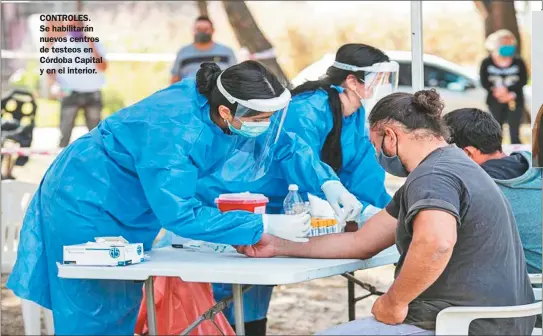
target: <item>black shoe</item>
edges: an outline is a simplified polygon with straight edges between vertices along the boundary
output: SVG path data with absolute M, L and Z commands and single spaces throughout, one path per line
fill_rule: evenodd
M 265 318 L 260 320 L 248 322 L 245 323 L 245 336 L 264 336 L 266 335 L 267 323 L 267 318 Z M 232 327 L 235 332 L 235 327 L 233 324 Z

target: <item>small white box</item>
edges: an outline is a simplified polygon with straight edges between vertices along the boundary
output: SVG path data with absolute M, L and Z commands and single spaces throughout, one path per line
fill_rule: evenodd
M 133 244 L 118 244 L 107 242 L 88 242 L 90 243 L 67 246 L 64 246 L 63 251 L 63 263 L 66 264 L 90 266 L 122 266 L 140 263 L 140 262 L 144 261 L 144 255 L 143 244 L 139 243 Z

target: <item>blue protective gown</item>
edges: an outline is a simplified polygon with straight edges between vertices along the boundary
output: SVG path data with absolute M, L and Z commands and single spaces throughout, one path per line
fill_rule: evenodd
M 369 135 L 365 125 L 365 110 L 361 107 L 357 112 L 343 119 L 341 135 L 341 146 L 343 157 L 343 162 L 339 177 L 344 186 L 365 206 L 370 204 L 379 208 L 385 207 L 391 199 L 385 188 L 385 170 L 377 163 L 375 150 L 369 139 Z M 333 126 L 333 117 L 326 90 L 320 90 L 306 92 L 298 95 L 293 98 L 289 106 L 289 110 L 283 127 L 286 132 L 296 132 L 313 150 L 319 157 L 326 139 Z M 319 197 L 323 196 L 321 191 Z
M 224 134 L 209 118 L 209 106 L 205 97 L 197 93 L 194 79 L 186 79 L 154 94 L 106 119 L 94 130 L 77 140 L 60 154 L 47 171 L 28 209 L 21 232 L 17 261 L 7 285 L 19 297 L 33 301 L 53 311 L 56 334 L 132 335 L 142 296 L 142 283 L 131 281 L 76 280 L 58 278 L 56 262 L 62 262 L 62 246 L 84 243 L 102 236 L 122 236 L 131 242 L 143 242 L 145 250 L 149 250 L 161 227 L 187 238 L 227 244 L 254 244 L 260 239 L 263 229 L 261 216 L 241 211 L 222 213 L 211 203 L 204 204 L 196 196 L 197 181 L 217 170 L 228 149 L 229 136 Z M 291 166 L 304 165 L 311 173 L 308 182 L 322 183 L 328 179 L 338 179 L 330 169 L 311 157 L 311 150 L 301 140 L 285 135 L 274 156 L 286 170 Z
M 385 207 L 391 199 L 384 186 L 385 172 L 376 159 L 375 150 L 369 139 L 365 126 L 365 120 L 364 109 L 362 108 L 351 116 L 344 118 L 341 136 L 341 140 L 343 155 L 343 164 L 339 176 L 342 183 L 365 207 L 369 204 L 379 208 Z M 294 133 L 305 141 L 319 157 L 326 138 L 333 126 L 333 117 L 327 93 L 324 89 L 295 95 L 290 103 L 283 127 L 283 133 Z M 261 180 L 257 183 L 239 185 L 223 181 L 213 174 L 199 180 L 198 196 L 204 202 L 211 204 L 216 197 L 222 193 L 248 191 L 265 194 L 270 200 L 267 210 L 268 213 L 282 213 L 283 201 L 288 191 L 288 183 L 297 183 L 304 198 L 307 191 L 320 197 L 325 198 L 319 184 L 306 184 L 302 178 L 305 172 L 299 169 L 292 169 L 288 177 L 280 172 L 267 174 L 267 180 Z M 245 321 L 253 321 L 262 319 L 266 317 L 273 287 L 267 286 L 256 286 L 244 295 L 244 307 Z M 213 284 L 216 301 L 232 295 L 231 285 L 219 284 Z M 230 322 L 234 322 L 232 306 L 225 313 Z

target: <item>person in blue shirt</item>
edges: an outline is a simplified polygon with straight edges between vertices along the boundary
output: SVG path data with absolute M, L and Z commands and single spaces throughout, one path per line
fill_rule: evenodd
M 330 203 L 342 205 L 344 216 L 356 216 L 362 206 L 341 184 L 332 170 L 315 159 L 303 141 L 299 141 L 291 134 L 281 134 L 281 118 L 270 120 L 271 116 L 285 113 L 291 96 L 274 75 L 257 62 L 247 61 L 222 71 L 215 63 L 203 63 L 195 79 L 183 80 L 117 112 L 100 123 L 98 127 L 76 141 L 62 151 L 46 172 L 30 204 L 21 229 L 17 261 L 6 285 L 18 296 L 53 310 L 56 334 L 116 335 L 133 333 L 142 297 L 142 284 L 133 281 L 60 279 L 57 275 L 57 263 L 63 263 L 63 246 L 85 243 L 104 236 L 122 236 L 130 242 L 141 242 L 148 251 L 160 229 L 165 228 L 181 236 L 218 243 L 244 245 L 257 243 L 264 232 L 293 241 L 305 241 L 310 227 L 310 215 L 260 215 L 242 211 L 222 213 L 215 207 L 203 204 L 196 196 L 197 181 L 213 172 L 234 183 L 259 179 L 268 169 L 270 162 L 279 162 L 285 171 L 304 171 L 299 175 L 322 186 Z
M 172 84 L 182 79 L 189 77 L 194 77 L 200 68 L 200 64 L 207 62 L 215 62 L 222 70 L 237 63 L 236 55 L 231 48 L 223 44 L 214 41 L 213 36 L 215 32 L 214 24 L 209 17 L 204 15 L 196 18 L 193 28 L 194 39 L 193 43 L 183 46 L 177 53 L 176 58 L 172 67 L 170 83 Z
M 365 44 L 346 44 L 338 49 L 334 63 L 320 80 L 307 82 L 293 89 L 293 96 L 283 127 L 286 133 L 294 133 L 306 142 L 323 163 L 333 168 L 338 175 L 342 183 L 364 205 L 364 211 L 361 217 L 352 219 L 360 223 L 386 206 L 391 199 L 385 188 L 385 172 L 376 159 L 376 152 L 369 139 L 366 123 L 367 117 L 373 105 L 381 98 L 393 92 L 397 87 L 399 65 L 389 60 L 388 56 L 378 49 Z M 199 188 L 200 198 L 210 203 L 221 193 L 251 191 L 265 194 L 270 200 L 267 210 L 270 213 L 281 213 L 284 199 L 288 191 L 288 184 L 293 181 L 285 179 L 281 171 L 276 169 L 276 173 L 270 172 L 265 180 L 261 180 L 258 184 L 234 185 L 211 175 L 200 181 L 203 188 Z M 247 336 L 265 335 L 267 321 L 266 317 L 273 289 L 273 286 L 255 286 L 244 295 L 244 310 Z M 214 284 L 214 294 L 217 301 L 232 295 L 231 285 L 223 284 Z M 300 193 L 304 198 L 308 192 L 324 198 L 323 192 L 317 188 L 318 184 L 299 184 Z M 226 315 L 232 325 L 234 322 L 233 307 L 226 310 Z M 348 229 L 357 229 L 349 224 Z
M 542 232 L 542 173 L 540 169 L 531 168 L 532 162 L 531 153 L 526 151 L 514 152 L 507 156 L 502 150 L 503 133 L 500 125 L 491 114 L 475 108 L 465 108 L 452 111 L 444 116 L 444 120 L 449 128 L 451 135 L 449 142 L 455 144 L 460 148 L 484 170 L 495 182 L 500 188 L 509 202 L 513 211 L 526 258 L 528 272 L 534 274 L 542 274 L 542 244 L 541 240 Z

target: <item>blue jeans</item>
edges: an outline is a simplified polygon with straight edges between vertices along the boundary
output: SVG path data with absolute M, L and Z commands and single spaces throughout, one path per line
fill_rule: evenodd
M 317 333 L 317 335 L 402 335 L 435 335 L 435 332 L 426 330 L 407 324 L 393 325 L 389 325 L 379 322 L 373 317 L 368 317 L 342 324 Z

